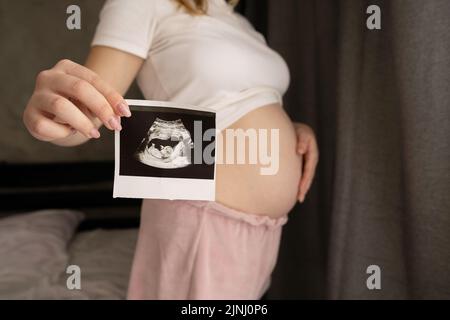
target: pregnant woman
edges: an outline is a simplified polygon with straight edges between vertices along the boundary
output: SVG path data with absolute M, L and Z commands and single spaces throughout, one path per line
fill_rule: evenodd
M 289 72 L 285 62 L 277 53 L 269 48 L 263 36 L 255 30 L 245 18 L 233 10 L 236 1 L 214 0 L 109 0 L 105 3 L 86 64 L 82 66 L 68 60 L 59 61 L 52 69 L 41 72 L 37 77 L 35 90 L 24 112 L 24 122 L 31 134 L 38 139 L 63 146 L 75 146 L 100 137 L 99 126 L 104 125 L 111 130 L 121 130 L 120 118 L 133 116 L 122 96 L 136 77 L 145 98 L 155 100 L 165 100 L 201 106 L 216 106 L 218 129 L 279 129 L 279 170 L 273 175 L 261 175 L 262 164 L 219 164 L 216 170 L 216 201 L 143 200 L 140 230 L 128 288 L 128 299 L 259 299 L 270 285 L 270 276 L 276 263 L 282 227 L 287 222 L 287 214 L 298 200 L 303 201 L 312 180 L 318 158 L 317 146 L 312 130 L 305 125 L 292 123 L 282 107 L 282 96 L 289 86 Z M 225 159 L 224 148 L 218 148 L 217 153 Z

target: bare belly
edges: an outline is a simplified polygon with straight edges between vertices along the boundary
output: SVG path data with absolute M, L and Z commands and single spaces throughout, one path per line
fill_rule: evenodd
M 251 129 L 267 129 L 267 139 L 258 138 L 259 142 L 268 143 L 269 154 L 272 159 L 272 166 L 258 160 L 257 164 L 250 164 L 248 155 L 250 144 L 245 144 L 246 154 L 246 164 L 236 164 L 236 153 L 243 150 L 235 150 L 234 164 L 218 164 L 216 170 L 216 201 L 234 209 L 250 213 L 265 215 L 276 218 L 287 214 L 295 204 L 297 200 L 298 187 L 301 175 L 301 159 L 296 153 L 296 135 L 291 121 L 281 106 L 275 104 L 258 108 L 240 119 L 227 129 L 236 129 L 240 128 L 244 130 Z M 270 155 L 270 150 L 275 150 L 271 144 L 270 129 L 279 129 L 279 139 L 278 143 L 279 149 L 278 156 L 274 154 Z M 226 145 L 231 141 L 222 133 L 223 145 L 217 145 L 217 156 L 225 161 L 227 156 Z M 261 169 L 265 167 L 267 172 L 270 167 L 274 167 L 273 163 L 278 157 L 278 170 L 266 175 L 261 174 Z

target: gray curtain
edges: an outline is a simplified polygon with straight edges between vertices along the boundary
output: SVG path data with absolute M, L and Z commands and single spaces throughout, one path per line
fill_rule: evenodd
M 267 0 L 267 28 L 269 44 L 285 57 L 291 69 L 291 86 L 285 98 L 285 106 L 293 119 L 310 124 L 317 134 L 321 154 L 318 172 L 307 201 L 293 210 L 283 236 L 279 259 L 268 298 L 330 298 L 334 299 L 425 298 L 450 298 L 450 150 L 450 0 L 371 0 Z M 371 3 L 381 7 L 382 30 L 366 29 L 366 9 Z M 381 269 L 381 290 L 368 290 L 366 268 L 375 264 Z M 254 0 L 251 6 L 259 6 Z

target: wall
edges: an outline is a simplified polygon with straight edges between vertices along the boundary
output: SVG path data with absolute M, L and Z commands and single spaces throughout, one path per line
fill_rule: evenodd
M 22 1 L 0 0 L 0 90 L 2 115 L 0 119 L 0 162 L 47 162 L 113 160 L 113 136 L 111 132 L 102 131 L 102 139 L 88 143 L 82 146 L 73 148 L 62 148 L 38 141 L 29 135 L 22 122 L 22 113 L 32 92 L 36 75 L 39 71 L 52 67 L 59 59 L 68 58 L 77 62 L 83 63 L 87 55 L 89 47 L 98 19 L 98 15 L 104 0 L 79 0 L 75 1 L 57 0 L 32 0 Z M 76 4 L 80 6 L 82 14 L 82 29 L 71 31 L 66 28 L 66 8 L 71 4 Z M 132 98 L 139 98 L 140 94 L 134 85 L 126 96 Z

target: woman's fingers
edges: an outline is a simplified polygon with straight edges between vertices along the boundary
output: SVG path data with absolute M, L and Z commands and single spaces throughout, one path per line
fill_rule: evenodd
M 306 150 L 307 152 L 308 142 L 309 136 L 301 133 L 300 131 L 298 134 L 297 153 L 301 155 L 305 154 Z
M 300 202 L 303 202 L 308 191 L 312 183 L 314 177 L 319 155 L 318 148 L 313 130 L 308 126 L 304 124 L 300 123 L 295 123 L 295 125 L 297 136 L 297 153 L 303 157 L 303 161 L 302 176 L 299 185 L 299 191 L 298 198 Z
M 47 95 L 43 96 L 37 96 L 37 106 L 46 106 L 42 110 L 53 115 L 54 116 L 53 120 L 56 122 L 67 124 L 74 129 L 89 138 L 99 138 L 100 134 L 95 124 L 76 106 L 70 101 L 62 96 L 54 95 Z
M 52 140 L 65 138 L 73 134 L 73 129 L 69 126 L 65 124 L 56 123 L 55 121 L 45 116 L 45 114 L 35 109 L 29 109 L 24 112 L 24 122 L 27 128 L 32 135 L 36 138 L 42 141 L 52 141 Z
M 24 121 L 27 127 L 34 136 L 41 140 L 50 141 L 67 137 L 74 131 L 78 131 L 89 138 L 98 138 L 100 135 L 97 128 L 103 123 L 108 128 L 112 130 L 121 130 L 120 116 L 130 116 L 131 114 L 127 105 L 122 96 L 92 71 L 85 67 L 68 60 L 61 60 L 54 68 L 40 72 L 37 78 L 34 92 L 28 103 L 24 113 Z
M 122 116 L 130 117 L 131 113 L 129 107 L 121 95 L 114 90 L 108 83 L 103 80 L 95 73 L 91 70 L 83 66 L 66 59 L 59 61 L 55 68 L 55 69 L 88 82 L 90 84 L 101 94 L 102 94 L 107 101 L 111 108 L 117 115 Z
M 314 139 L 310 139 L 308 144 L 307 149 L 304 155 L 304 163 L 301 181 L 300 180 L 299 195 L 299 202 L 303 202 L 308 191 L 312 183 L 315 173 L 316 168 L 318 161 L 318 150 L 317 145 Z
M 310 139 L 314 139 L 314 133 L 310 127 L 304 124 L 300 123 L 295 124 L 297 136 L 297 153 L 301 155 L 305 154 L 307 150 L 309 142 Z
M 121 130 L 120 117 L 115 112 L 106 99 L 99 91 L 87 81 L 68 74 L 53 71 L 54 73 L 51 77 L 50 83 L 48 85 L 50 90 L 64 96 L 73 98 L 79 101 L 87 107 L 95 116 L 99 118 L 106 127 L 112 130 Z M 60 111 L 61 108 L 69 106 L 63 103 L 56 104 L 54 101 L 49 108 L 52 113 L 56 107 Z

